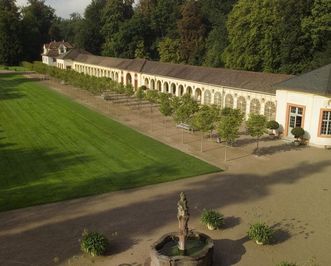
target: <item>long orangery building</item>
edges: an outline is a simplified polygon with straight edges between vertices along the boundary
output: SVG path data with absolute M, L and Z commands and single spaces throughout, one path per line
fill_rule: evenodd
M 186 93 L 191 94 L 200 104 L 215 104 L 220 106 L 240 109 L 247 117 L 250 113 L 263 114 L 270 120 L 275 120 L 279 122 L 285 138 L 292 139 L 291 129 L 295 127 L 301 127 L 305 129 L 306 137 L 311 145 L 322 147 L 331 147 L 331 64 L 298 76 L 257 72 L 233 70 L 222 68 L 215 68 L 157 62 L 144 59 L 126 59 L 96 56 L 80 49 L 74 49 L 68 42 L 53 42 L 44 45 L 42 60 L 45 64 L 63 69 L 71 69 L 78 72 L 99 77 L 107 77 L 124 85 L 131 84 L 135 89 L 144 85 L 149 89 L 172 94 L 179 97 Z

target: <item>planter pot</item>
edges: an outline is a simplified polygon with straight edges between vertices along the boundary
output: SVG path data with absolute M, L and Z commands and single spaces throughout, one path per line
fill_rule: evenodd
M 261 242 L 257 240 L 255 241 L 257 245 L 264 245 L 263 242 Z
M 207 228 L 212 231 L 215 230 L 217 229 L 212 225 L 210 224 L 207 224 Z

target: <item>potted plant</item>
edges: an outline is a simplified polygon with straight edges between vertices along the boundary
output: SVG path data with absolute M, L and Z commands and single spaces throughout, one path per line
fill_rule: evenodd
M 95 232 L 90 232 L 90 233 L 85 229 L 83 232 L 81 241 L 80 242 L 81 250 L 86 253 L 94 257 L 95 256 L 99 256 L 104 254 L 108 245 L 108 241 L 105 236 L 99 233 Z
M 279 129 L 280 126 L 278 122 L 274 120 L 269 120 L 271 121 L 268 121 L 266 126 L 269 131 L 269 135 L 274 136 L 276 135 L 276 130 Z
M 209 230 L 211 230 L 220 229 L 221 227 L 224 223 L 224 218 L 223 214 L 211 209 L 205 209 L 202 211 L 201 218 L 201 222 L 206 225 Z
M 296 127 L 291 130 L 291 134 L 295 137 L 294 145 L 297 146 L 299 146 L 301 143 L 301 141 L 305 133 L 305 130 L 303 128 L 299 127 Z
M 258 245 L 262 245 L 270 243 L 271 240 L 273 235 L 273 231 L 271 227 L 270 227 L 264 223 L 256 223 L 252 225 L 251 225 L 249 229 L 248 234 L 249 239 L 254 240 Z

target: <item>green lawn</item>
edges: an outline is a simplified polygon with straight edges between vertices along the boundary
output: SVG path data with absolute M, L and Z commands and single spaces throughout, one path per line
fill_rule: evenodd
M 0 65 L 0 70 L 4 70 L 19 71 L 25 71 L 28 70 L 24 67 L 20 66 L 6 66 Z
M 0 74 L 0 211 L 67 199 L 136 187 L 219 171 L 219 169 L 197 159 L 147 137 L 104 116 L 92 111 L 69 99 L 38 84 L 28 80 L 18 75 Z

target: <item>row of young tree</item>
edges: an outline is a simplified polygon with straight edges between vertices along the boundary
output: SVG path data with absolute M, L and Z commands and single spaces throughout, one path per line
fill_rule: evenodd
M 42 44 L 52 40 L 66 40 L 94 54 L 126 58 L 145 58 L 167 62 L 182 63 L 218 67 L 225 66 L 231 68 L 259 71 L 297 73 L 329 63 L 331 59 L 331 1 L 327 0 L 196 0 L 141 0 L 137 3 L 132 0 L 92 0 L 86 9 L 83 17 L 75 12 L 68 20 L 56 17 L 53 9 L 46 5 L 43 0 L 28 0 L 28 5 L 20 10 L 16 7 L 15 0 L 0 0 L 0 64 L 17 64 L 21 59 L 30 61 L 39 60 Z
M 139 107 L 144 100 L 150 103 L 150 111 L 152 114 L 155 103 L 158 107 L 160 112 L 165 118 L 172 117 L 175 121 L 177 125 L 182 124 L 182 141 L 184 144 L 184 127 L 187 126 L 187 129 L 200 131 L 201 135 L 201 152 L 203 152 L 203 140 L 206 133 L 209 132 L 211 136 L 213 131 L 217 132 L 219 137 L 228 145 L 232 145 L 239 137 L 239 130 L 244 121 L 245 115 L 238 109 L 225 108 L 221 109 L 218 105 L 199 105 L 197 101 L 188 94 L 178 97 L 166 93 L 162 93 L 156 90 L 148 90 L 144 85 L 136 90 L 130 85 L 125 85 L 115 82 L 108 78 L 99 78 L 80 73 L 70 70 L 64 70 L 48 66 L 39 62 L 30 63 L 23 62 L 24 67 L 42 74 L 51 76 L 66 83 L 80 88 L 86 90 L 95 95 L 107 94 L 109 93 L 126 95 L 127 99 L 126 104 L 133 95 L 138 101 Z M 251 114 L 245 123 L 248 132 L 252 137 L 256 137 L 258 150 L 260 137 L 267 132 L 268 122 L 265 116 L 257 114 Z M 165 130 L 167 127 L 167 119 L 164 120 Z M 269 121 L 272 125 L 278 123 L 274 121 Z

